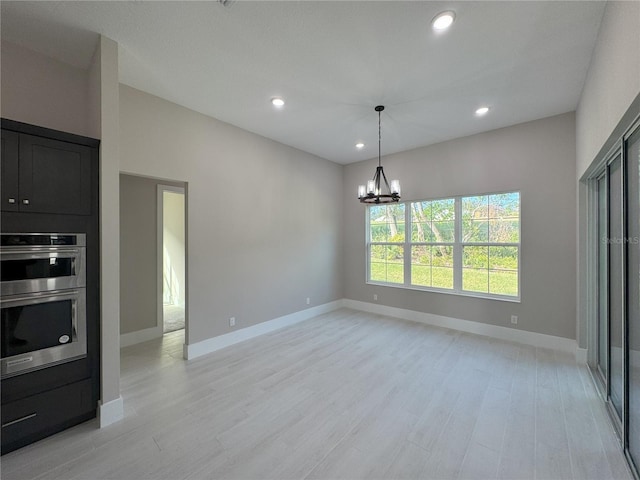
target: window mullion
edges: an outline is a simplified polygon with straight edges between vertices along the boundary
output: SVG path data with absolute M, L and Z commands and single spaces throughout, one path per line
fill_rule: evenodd
M 454 291 L 462 291 L 462 208 L 461 197 L 455 197 L 455 204 L 454 243 L 453 251 L 454 273 Z
M 411 219 L 411 202 L 405 202 L 405 230 L 404 253 L 404 285 L 411 285 L 411 234 L 412 230 Z

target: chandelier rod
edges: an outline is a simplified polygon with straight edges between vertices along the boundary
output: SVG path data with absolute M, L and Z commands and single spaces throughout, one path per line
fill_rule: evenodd
M 381 166 L 381 111 L 383 111 L 379 109 L 378 111 L 379 119 L 379 135 L 378 142 L 379 150 L 378 154 L 379 158 L 379 166 Z

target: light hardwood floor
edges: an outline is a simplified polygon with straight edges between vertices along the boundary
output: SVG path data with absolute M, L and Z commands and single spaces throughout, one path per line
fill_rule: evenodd
M 101 430 L 91 421 L 1 458 L 2 479 L 250 479 L 254 478 L 295 479 L 383 478 L 427 479 L 631 479 L 619 447 L 585 366 L 578 366 L 571 355 L 349 310 L 342 309 L 188 362 L 182 360 L 182 331 L 166 335 L 164 339 L 122 349 L 122 389 L 126 416 L 123 421 Z

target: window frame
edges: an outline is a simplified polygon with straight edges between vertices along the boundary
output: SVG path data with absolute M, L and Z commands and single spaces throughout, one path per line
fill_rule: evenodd
M 371 207 L 382 206 L 377 204 L 368 205 L 365 209 L 365 242 L 366 284 L 412 290 L 503 301 L 521 303 L 522 292 L 522 193 L 519 189 L 502 191 L 410 200 L 398 203 L 404 204 L 405 224 L 404 242 L 371 242 L 370 211 Z M 518 242 L 503 243 L 491 242 L 462 242 L 462 198 L 481 196 L 487 196 L 518 193 Z M 463 269 L 463 251 L 465 246 L 498 247 L 512 247 L 517 248 L 517 259 L 518 263 L 517 274 L 518 279 L 517 283 L 518 295 L 510 295 L 464 290 L 462 285 Z M 412 229 L 412 203 L 431 202 L 441 200 L 454 200 L 455 215 L 454 222 L 454 242 L 413 242 L 411 237 Z M 412 247 L 421 245 L 428 246 L 436 246 L 440 245 L 453 246 L 453 289 L 416 285 L 411 283 L 411 261 Z M 371 248 L 375 245 L 385 245 L 402 246 L 404 254 L 404 283 L 385 282 L 371 279 Z M 487 272 L 491 270 L 488 265 Z

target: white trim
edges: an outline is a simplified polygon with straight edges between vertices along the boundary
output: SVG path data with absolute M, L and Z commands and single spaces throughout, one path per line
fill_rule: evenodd
M 184 344 L 184 358 L 190 360 L 256 337 L 271 332 L 312 318 L 319 315 L 333 311 L 342 307 L 344 300 L 338 300 L 270 320 L 226 334 L 191 344 Z
M 585 365 L 588 363 L 588 349 L 584 348 L 576 347 L 576 351 L 575 355 L 577 363 Z
M 567 352 L 576 355 L 577 345 L 576 340 L 567 338 L 531 332 L 500 326 L 491 325 L 477 322 L 459 319 L 421 312 L 348 299 L 343 299 L 344 307 L 397 318 L 451 329 L 525 344 L 537 347 L 546 348 Z
M 118 398 L 103 404 L 100 400 L 98 406 L 98 415 L 99 427 L 102 428 L 106 427 L 124 418 L 124 405 L 122 396 L 119 396 Z
M 148 341 L 153 339 L 162 337 L 163 333 L 163 329 L 161 325 L 137 331 L 126 333 L 120 335 L 120 348 L 122 348 L 137 344 Z
M 405 309 L 347 299 L 341 299 L 284 316 L 233 332 L 188 345 L 184 345 L 184 358 L 190 360 L 259 336 L 312 318 L 319 315 L 344 307 L 367 312 L 456 330 L 524 344 L 542 348 L 546 348 L 570 353 L 574 355 L 578 363 L 586 363 L 587 350 L 579 348 L 575 339 L 561 337 L 459 319 Z

